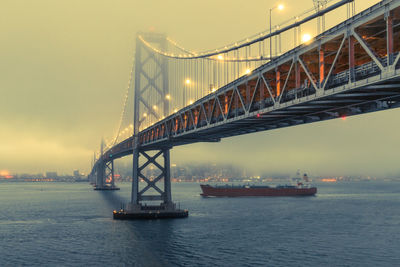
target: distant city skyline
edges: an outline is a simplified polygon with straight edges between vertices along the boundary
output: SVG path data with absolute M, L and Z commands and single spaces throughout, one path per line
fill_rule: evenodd
M 171 182 L 190 182 L 213 183 L 223 183 L 227 182 L 231 183 L 289 183 L 294 177 L 302 177 L 303 174 L 307 173 L 307 176 L 314 182 L 345 182 L 368 181 L 383 179 L 387 181 L 397 181 L 400 175 L 390 176 L 350 175 L 333 175 L 335 174 L 317 175 L 303 170 L 299 170 L 295 173 L 277 173 L 269 172 L 259 173 L 243 168 L 226 164 L 204 163 L 189 163 L 180 165 L 172 164 L 171 169 Z M 34 182 L 77 182 L 88 181 L 87 175 L 79 172 L 79 170 L 74 170 L 72 174 L 59 174 L 53 171 L 44 173 L 18 173 L 0 172 L 0 181 L 14 181 L 19 182 L 23 181 Z M 132 182 L 132 169 L 129 161 L 117 163 L 115 167 L 115 179 L 116 183 L 127 182 Z M 161 173 L 155 167 L 144 170 L 143 174 L 149 177 L 155 178 Z M 141 178 L 140 182 L 145 182 Z

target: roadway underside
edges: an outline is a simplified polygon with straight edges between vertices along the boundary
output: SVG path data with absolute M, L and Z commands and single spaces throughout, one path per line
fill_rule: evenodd
M 152 143 L 143 145 L 143 149 L 152 149 L 159 148 L 164 146 L 169 147 L 199 142 L 216 142 L 223 138 L 256 132 L 276 129 L 309 123 L 356 115 L 399 107 L 400 105 L 400 77 L 396 76 L 386 80 L 358 87 L 355 84 L 354 89 L 347 89 L 348 85 L 328 90 L 322 96 L 317 96 L 318 93 L 283 104 L 276 108 L 268 108 L 237 117 L 233 119 L 219 123 L 217 122 L 201 129 L 189 131 L 180 136 L 173 136 L 167 139 L 159 140 Z M 363 82 L 356 82 L 359 84 Z

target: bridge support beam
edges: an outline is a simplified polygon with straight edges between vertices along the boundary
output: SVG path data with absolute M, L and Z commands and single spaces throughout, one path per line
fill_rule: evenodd
M 348 37 L 348 42 L 349 50 L 348 54 L 349 56 L 349 78 L 349 83 L 352 83 L 355 79 L 355 40 L 350 34 Z
M 170 151 L 169 147 L 164 149 L 149 151 L 145 151 L 137 149 L 136 153 L 134 155 L 132 190 L 131 203 L 130 208 L 135 209 L 142 208 L 143 201 L 161 201 L 160 207 L 167 209 L 174 209 L 175 207 L 172 201 L 171 193 L 170 160 Z M 140 178 L 145 183 L 144 187 L 140 188 L 139 183 Z M 163 187 L 161 188 L 157 183 L 161 181 L 163 179 Z M 151 169 L 151 172 L 147 171 L 150 165 L 156 167 Z M 163 159 L 161 164 L 158 159 L 162 157 Z M 153 191 L 153 194 L 149 194 L 148 191 Z M 149 152 L 153 152 L 152 156 Z M 141 161 L 142 157 L 145 161 Z
M 301 76 L 300 63 L 296 61 L 295 64 L 295 88 L 300 88 L 301 86 Z
M 388 58 L 387 62 L 387 66 L 391 65 L 393 62 L 394 45 L 393 34 L 393 17 L 390 11 L 385 14 L 386 26 L 387 34 L 386 38 L 387 42 L 387 56 Z
M 115 179 L 114 172 L 114 162 L 112 159 L 111 161 L 105 162 L 103 161 L 99 164 L 98 165 L 96 169 L 96 182 L 94 190 L 118 190 L 121 188 L 116 187 L 114 177 Z
M 172 200 L 171 187 L 170 156 L 170 148 L 165 148 L 148 151 L 142 150 L 136 147 L 133 154 L 133 169 L 132 192 L 131 201 L 127 206 L 126 210 L 114 211 L 114 219 L 149 219 L 172 218 L 180 218 L 188 216 L 188 211 L 177 209 L 175 204 Z M 148 204 L 151 201 L 161 201 L 156 205 Z M 144 186 L 140 187 L 139 179 L 142 179 Z M 161 180 L 163 180 L 163 187 L 160 187 Z M 148 169 L 150 166 L 154 166 L 155 168 Z M 152 194 L 148 193 L 153 190 Z

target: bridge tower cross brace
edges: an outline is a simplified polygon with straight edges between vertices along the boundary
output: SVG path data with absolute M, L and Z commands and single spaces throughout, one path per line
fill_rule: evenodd
M 139 139 L 140 126 L 150 117 L 157 120 L 168 115 L 169 109 L 169 103 L 167 97 L 169 93 L 168 82 L 168 63 L 166 58 L 155 54 L 141 39 L 142 38 L 153 45 L 160 48 L 160 50 L 165 51 L 167 46 L 167 40 L 165 35 L 153 33 L 138 33 L 136 41 L 134 82 L 134 117 L 133 124 L 134 128 L 133 145 L 133 172 L 131 201 L 128 206 L 129 211 L 140 210 L 142 206 L 142 201 L 162 201 L 160 206 L 166 209 L 176 208 L 172 201 L 171 192 L 170 169 L 170 147 L 161 147 L 143 148 L 140 146 Z M 147 177 L 143 171 L 150 164 L 154 165 L 161 173 L 153 179 Z M 139 184 L 140 177 L 147 184 L 140 191 Z M 163 191 L 157 184 L 162 179 L 165 181 Z M 152 64 L 153 72 L 148 71 L 145 64 Z M 153 195 L 144 194 L 151 189 L 157 193 Z M 150 94 L 155 103 L 150 103 L 147 98 Z M 161 164 L 156 160 L 162 156 L 163 160 Z M 158 107 L 159 113 L 153 108 L 154 104 Z M 144 158 L 143 164 L 139 159 Z M 155 153 L 152 156 L 149 152 Z M 142 115 L 147 114 L 147 116 Z
M 95 185 L 96 183 L 96 188 L 102 190 L 100 189 L 108 188 L 105 186 L 111 186 L 111 188 L 115 188 L 114 169 L 114 160 L 107 161 L 103 159 L 102 159 L 100 163 L 97 167 L 96 170 L 96 175 L 95 173 L 96 180 Z M 103 158 L 104 150 L 104 140 L 102 140 L 100 150 L 100 154 L 101 152 L 100 158 Z

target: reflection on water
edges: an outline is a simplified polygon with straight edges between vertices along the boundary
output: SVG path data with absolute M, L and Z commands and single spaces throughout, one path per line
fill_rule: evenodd
M 317 197 L 235 198 L 201 198 L 199 184 L 182 183 L 173 185 L 173 198 L 191 212 L 188 219 L 145 221 L 113 221 L 112 210 L 119 208 L 130 199 L 130 184 L 119 184 L 121 191 L 93 191 L 88 184 L 46 183 L 0 183 L 0 266 L 9 265 L 84 265 L 185 266 L 298 266 L 342 265 L 357 266 L 385 265 L 392 266 L 399 262 L 400 236 L 400 183 L 349 183 L 319 184 Z

